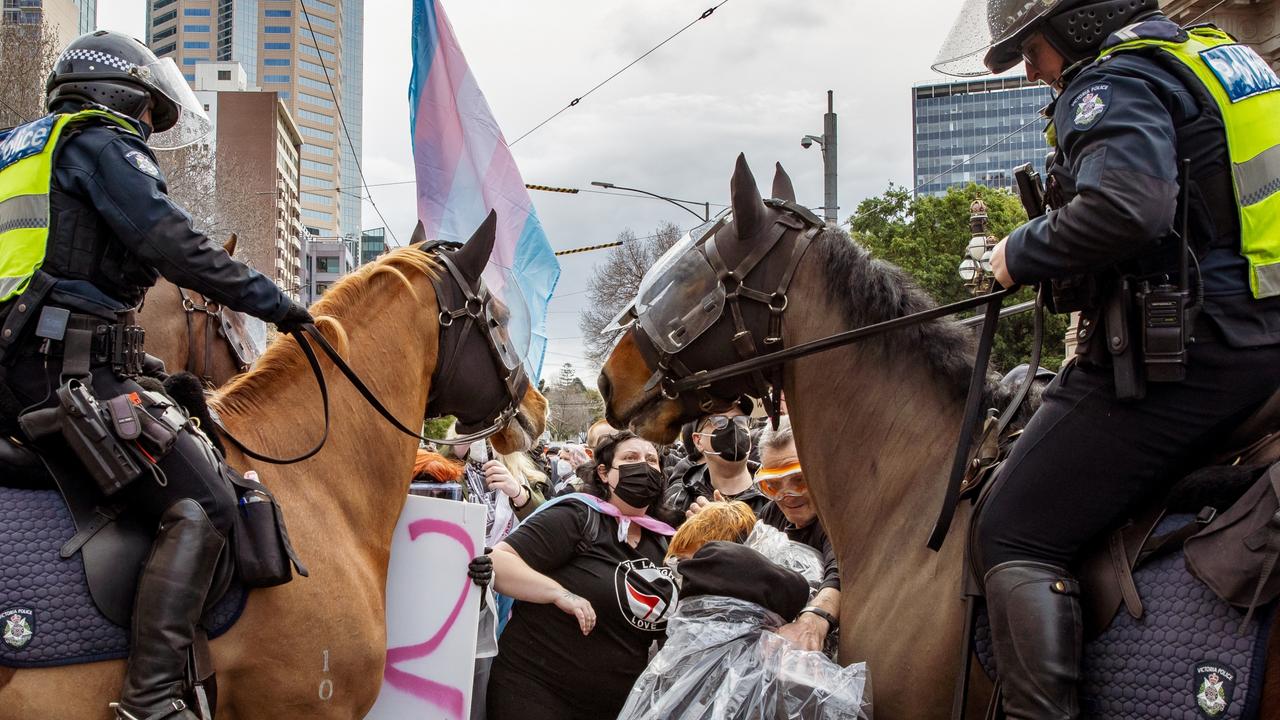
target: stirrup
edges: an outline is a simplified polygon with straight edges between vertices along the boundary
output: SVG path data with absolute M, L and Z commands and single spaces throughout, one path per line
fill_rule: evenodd
M 109 708 L 115 711 L 118 720 L 162 720 L 169 717 L 174 714 L 187 710 L 188 706 L 184 700 L 180 699 L 174 699 L 170 701 L 170 706 L 158 712 L 145 717 L 141 717 L 133 714 L 126 710 L 117 702 L 113 702 L 109 703 Z

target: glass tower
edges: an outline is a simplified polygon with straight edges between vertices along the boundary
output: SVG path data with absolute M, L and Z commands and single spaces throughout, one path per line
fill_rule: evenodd
M 1050 88 L 1040 84 L 1032 84 L 1020 77 L 1001 77 L 960 82 L 918 85 L 912 88 L 914 185 L 921 194 L 942 194 L 951 186 L 973 182 L 993 188 L 1012 188 L 1014 167 L 1030 162 L 1042 174 L 1049 149 L 1043 134 L 1047 121 L 1040 112 L 1052 99 Z
M 300 157 L 300 202 L 302 221 L 313 236 L 329 238 L 342 236 L 354 243 L 359 240 L 361 220 L 360 180 L 356 166 L 362 147 L 363 0 L 148 0 L 148 42 L 157 55 L 172 57 L 190 82 L 195 83 L 195 65 L 216 61 L 238 61 L 244 69 L 250 89 L 274 90 L 285 104 L 303 139 Z

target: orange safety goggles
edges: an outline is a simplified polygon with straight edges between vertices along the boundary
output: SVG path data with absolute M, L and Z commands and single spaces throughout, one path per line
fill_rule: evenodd
M 757 473 L 755 480 L 761 492 L 770 498 L 775 499 L 786 496 L 800 496 L 808 494 L 808 487 L 800 463 L 797 462 L 776 468 L 761 468 Z M 786 482 L 790 477 L 791 483 Z M 789 483 L 792 487 L 787 489 Z

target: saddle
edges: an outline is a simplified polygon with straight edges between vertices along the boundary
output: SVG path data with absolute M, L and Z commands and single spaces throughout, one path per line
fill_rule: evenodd
M 99 504 L 100 497 L 94 484 L 75 463 L 37 452 L 8 438 L 0 438 L 0 476 L 4 477 L 3 486 L 58 492 L 74 523 L 75 533 L 62 544 L 58 555 L 65 561 L 79 554 L 83 563 L 85 581 L 94 604 L 104 617 L 117 626 L 128 628 L 131 623 L 137 580 L 154 541 L 154 528 L 145 526 L 121 504 Z M 220 564 L 205 609 L 213 607 L 225 595 L 232 584 L 234 569 L 229 553 Z

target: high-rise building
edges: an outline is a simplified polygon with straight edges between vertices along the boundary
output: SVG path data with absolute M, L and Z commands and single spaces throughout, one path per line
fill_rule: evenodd
M 1273 1 L 1257 0 L 1163 0 L 1162 9 L 1171 19 L 1182 25 L 1203 22 L 1213 22 L 1241 42 L 1249 45 L 1280 73 L 1280 5 Z
M 302 265 L 304 250 L 304 234 L 300 206 L 300 154 L 304 140 L 283 101 L 277 92 L 247 90 L 247 74 L 236 62 L 213 62 L 196 65 L 196 95 L 214 123 L 213 139 L 219 212 L 236 221 L 232 224 L 238 229 L 237 257 L 269 277 L 295 298 L 302 297 Z
M 47 22 L 58 36 L 60 48 L 64 46 L 80 35 L 92 31 L 96 25 L 96 0 L 3 0 L 1 22 L 8 24 L 35 25 Z
M 360 225 L 359 175 L 356 169 L 362 146 L 363 0 L 149 0 L 148 42 L 158 55 L 173 57 L 189 80 L 194 84 L 198 65 L 219 61 L 237 61 L 244 67 L 248 86 L 274 92 L 285 104 L 303 139 L 300 161 L 301 186 L 299 192 L 303 224 L 316 236 L 358 238 Z
M 921 194 L 942 194 L 951 186 L 973 182 L 990 187 L 1011 188 L 1012 169 L 1028 162 L 1043 173 L 1048 149 L 1043 133 L 1047 121 L 1040 112 L 1052 99 L 1051 90 L 1044 85 L 1029 83 L 1019 75 L 967 81 L 917 85 L 912 88 L 914 185 Z
M 367 229 L 362 232 L 361 236 L 359 264 L 363 265 L 375 259 L 386 251 L 387 247 L 385 227 Z
M 306 271 L 302 293 L 302 301 L 310 305 L 321 296 L 339 279 L 357 266 L 351 243 L 335 237 L 309 239 L 306 251 Z

